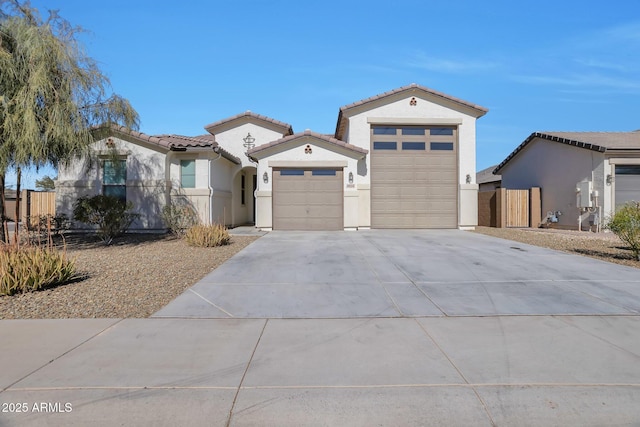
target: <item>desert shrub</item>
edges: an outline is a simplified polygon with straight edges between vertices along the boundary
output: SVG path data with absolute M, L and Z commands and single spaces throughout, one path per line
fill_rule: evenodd
M 30 217 L 28 222 L 29 230 L 36 232 L 43 233 L 45 232 L 58 235 L 70 228 L 70 219 L 64 214 L 53 215 L 49 214 L 44 215 L 34 216 Z
M 617 211 L 610 219 L 606 227 L 614 233 L 624 242 L 629 245 L 635 258 L 640 261 L 640 202 L 629 202 Z
M 162 218 L 165 225 L 172 233 L 178 237 L 183 237 L 188 229 L 198 224 L 199 220 L 198 216 L 193 207 L 185 203 L 170 204 L 163 207 L 162 212 Z
M 34 291 L 50 286 L 67 282 L 75 277 L 75 265 L 74 261 L 67 259 L 65 251 L 61 251 L 48 247 L 31 246 L 1 245 L 0 250 L 0 295 L 9 295 Z
M 90 197 L 81 197 L 74 203 L 73 212 L 74 219 L 84 223 L 97 226 L 97 234 L 106 245 L 110 244 L 114 238 L 124 233 L 129 227 L 140 215 L 131 211 L 134 205 L 130 202 L 124 202 L 117 197 L 101 195 Z
M 188 229 L 185 235 L 185 239 L 189 245 L 203 247 L 214 247 L 228 244 L 230 241 L 230 236 L 226 228 L 222 225 L 216 224 L 210 225 L 196 225 Z

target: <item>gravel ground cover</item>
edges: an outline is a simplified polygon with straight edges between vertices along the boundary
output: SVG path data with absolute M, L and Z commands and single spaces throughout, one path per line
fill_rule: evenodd
M 587 231 L 559 230 L 561 229 L 507 228 L 477 227 L 475 232 L 496 237 L 533 245 L 591 257 L 610 262 L 640 268 L 640 261 L 635 260 L 629 247 L 613 233 L 595 233 Z
M 82 277 L 76 282 L 38 292 L 0 297 L 0 319 L 55 318 L 144 318 L 157 311 L 218 266 L 259 237 L 234 235 L 230 245 L 214 248 L 198 248 L 189 246 L 183 241 L 167 236 L 133 235 L 122 236 L 110 246 L 104 246 L 91 236 L 81 235 L 69 235 L 66 240 L 67 254 L 71 259 L 75 259 L 77 268 Z M 591 257 L 624 265 L 640 268 L 640 262 L 633 259 L 630 249 L 612 233 L 598 233 L 551 229 L 504 229 L 484 227 L 477 227 L 475 232 L 496 237 Z
M 139 235 L 131 234 L 119 238 L 110 246 L 103 246 L 94 236 L 72 235 L 66 237 L 66 249 L 68 257 L 76 260 L 76 267 L 82 277 L 75 282 L 37 292 L 0 297 L 0 319 L 57 318 L 144 318 L 157 311 L 199 280 L 256 239 L 256 236 L 232 236 L 231 244 L 213 248 L 201 248 L 188 246 L 184 241 L 165 235 Z

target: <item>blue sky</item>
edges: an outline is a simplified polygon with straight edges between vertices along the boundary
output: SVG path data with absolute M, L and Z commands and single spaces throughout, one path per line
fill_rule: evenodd
M 89 31 L 81 37 L 89 55 L 98 60 L 104 73 L 109 76 L 115 92 L 129 99 L 141 116 L 141 131 L 149 134 L 170 133 L 189 135 L 204 134 L 204 125 L 248 110 L 290 123 L 297 132 L 308 128 L 323 133 L 334 133 L 339 107 L 414 82 L 490 109 L 477 123 L 477 170 L 499 163 L 533 131 L 627 131 L 640 129 L 640 5 L 637 0 L 609 1 L 540 0 L 535 2 L 439 0 L 399 1 L 324 0 L 320 2 L 288 1 L 196 1 L 182 2 L 120 0 L 94 3 L 84 0 L 32 1 L 32 5 L 43 11 L 57 8 L 61 16 Z M 39 172 L 27 172 L 24 183 L 28 189 L 38 175 L 56 175 L 47 167 Z

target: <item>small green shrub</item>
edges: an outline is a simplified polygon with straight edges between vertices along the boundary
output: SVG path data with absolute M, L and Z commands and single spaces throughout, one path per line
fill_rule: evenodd
M 223 225 L 214 224 L 212 225 L 196 225 L 188 229 L 185 235 L 185 239 L 189 245 L 203 247 L 214 247 L 228 244 L 230 241 L 230 236 L 227 230 Z
M 177 203 L 164 206 L 162 210 L 162 218 L 165 225 L 176 237 L 184 237 L 188 229 L 198 224 L 199 220 L 198 216 L 193 207 L 185 203 L 176 202 Z
M 609 229 L 619 237 L 624 242 L 628 244 L 633 253 L 635 259 L 640 261 L 640 202 L 629 202 L 617 211 L 611 218 L 606 226 Z
M 53 285 L 65 283 L 75 277 L 75 262 L 67 259 L 65 251 L 60 251 L 49 247 L 27 246 L 20 247 L 13 245 L 1 245 L 0 250 L 0 295 L 9 295 L 34 291 Z
M 103 195 L 98 195 L 91 197 L 80 197 L 74 204 L 73 211 L 74 219 L 84 223 L 97 226 L 97 233 L 103 242 L 108 245 L 112 242 L 114 238 L 124 233 L 129 227 L 140 215 L 131 211 L 134 205 L 130 202 L 124 202 L 116 197 Z

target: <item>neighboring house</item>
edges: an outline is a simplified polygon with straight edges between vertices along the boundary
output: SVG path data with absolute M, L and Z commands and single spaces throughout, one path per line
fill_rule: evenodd
M 496 168 L 497 164 L 476 173 L 476 183 L 478 184 L 480 192 L 487 191 L 492 191 L 496 189 L 501 187 L 501 175 L 492 174 Z
M 502 175 L 502 187 L 510 189 L 527 189 L 533 187 L 541 187 L 542 217 L 548 212 L 561 212 L 558 224 L 564 227 L 578 228 L 579 215 L 584 214 L 580 221 L 581 225 L 587 226 L 589 220 L 599 222 L 602 226 L 606 219 L 616 208 L 631 200 L 640 201 L 640 131 L 633 132 L 534 132 L 501 163 L 493 171 Z M 577 188 L 588 189 L 590 184 L 592 190 L 591 195 L 581 194 L 589 199 L 592 205 L 590 212 L 578 209 L 579 200 Z
M 415 84 L 411 84 L 340 108 L 335 134 L 325 135 L 308 130 L 295 134 L 290 125 L 249 111 L 205 126 L 208 135 L 193 137 L 170 135 L 150 136 L 120 128 L 114 129 L 111 136 L 95 144 L 101 160 L 90 169 L 79 163 L 68 169 L 60 170 L 56 185 L 59 195 L 58 212 L 69 211 L 77 196 L 100 193 L 115 194 L 133 202 L 142 215 L 132 229 L 163 229 L 159 213 L 164 205 L 178 198 L 192 202 L 204 222 L 217 222 L 232 226 L 250 223 L 262 229 L 331 230 L 374 228 L 470 228 L 477 225 L 477 185 L 475 181 L 475 121 L 488 111 L 484 108 Z M 114 149 L 119 156 L 114 164 Z

